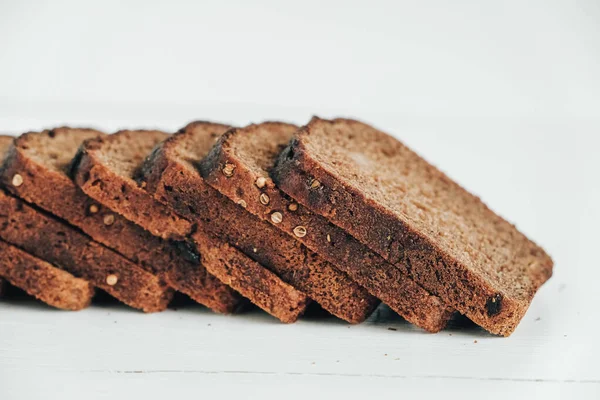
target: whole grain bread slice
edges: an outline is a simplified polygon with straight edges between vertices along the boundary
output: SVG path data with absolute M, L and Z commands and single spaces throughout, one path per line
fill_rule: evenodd
M 24 134 L 17 138 L 9 148 L 0 176 L 0 180 L 11 193 L 55 215 L 80 229 L 96 241 L 116 251 L 131 261 L 164 280 L 173 288 L 189 296 L 196 301 L 218 312 L 231 313 L 241 306 L 242 297 L 236 292 L 206 271 L 204 267 L 181 251 L 181 246 L 152 235 L 145 230 L 87 196 L 72 180 L 68 175 L 69 166 L 82 142 L 88 139 L 103 136 L 101 132 L 89 129 L 73 129 L 64 127 L 40 132 L 32 132 Z M 17 186 L 10 184 L 16 175 L 23 177 L 21 184 Z
M 201 172 L 206 182 L 235 202 L 244 204 L 247 211 L 274 225 L 299 241 L 341 270 L 380 299 L 410 322 L 430 332 L 436 332 L 444 328 L 453 313 L 438 297 L 430 294 L 398 269 L 345 232 L 317 214 L 311 212 L 281 191 L 273 182 L 269 175 L 282 149 L 287 145 L 298 128 L 290 124 L 269 122 L 238 129 L 234 127 L 220 137 L 208 155 L 200 164 Z M 281 220 L 274 223 L 271 217 L 276 211 L 282 215 Z M 232 169 L 230 174 L 222 173 L 225 168 Z M 260 200 L 268 197 L 268 202 Z
M 346 119 L 326 120 L 316 118 L 300 130 L 287 148 L 282 152 L 272 173 L 275 182 L 281 189 L 316 213 L 322 215 L 345 230 L 400 269 L 425 288 L 490 332 L 507 336 L 512 333 L 525 313 L 536 291 L 552 274 L 553 261 L 542 249 L 524 236 L 514 226 L 498 216 L 474 196 L 394 138 L 363 123 Z
M 141 187 L 133 179 L 144 159 L 149 154 L 148 145 L 160 143 L 165 137 L 166 133 L 159 131 L 121 131 L 109 136 L 104 136 L 86 140 L 73 160 L 74 172 L 74 179 L 87 195 L 127 218 L 147 230 L 154 235 L 164 239 L 185 240 L 193 231 L 192 224 L 155 200 Z M 142 136 L 145 140 L 139 140 Z
M 14 246 L 2 241 L 0 245 L 0 276 L 4 277 L 13 285 L 53 307 L 70 310 L 79 310 L 88 306 L 94 294 L 93 288 L 89 282 L 75 277 L 67 272 L 59 269 L 46 262 L 35 257 Z M 0 165 L 7 152 L 8 148 L 12 145 L 14 137 L 0 134 Z M 4 288 L 4 282 L 0 282 L 0 287 Z
M 156 147 L 143 167 L 143 177 L 147 190 L 155 195 L 157 199 L 171 206 L 176 212 L 203 227 L 214 235 L 224 238 L 247 255 L 276 274 L 284 281 L 305 293 L 333 315 L 352 323 L 363 322 L 378 304 L 378 300 L 340 271 L 335 268 L 321 257 L 268 223 L 257 218 L 219 193 L 204 182 L 197 168 L 197 164 L 208 152 L 216 139 L 228 128 L 223 125 L 196 121 L 170 137 Z
M 95 286 L 100 288 L 127 305 L 148 312 L 162 311 L 166 308 L 174 293 L 163 281 L 111 250 L 92 240 L 87 236 L 65 223 L 32 206 L 0 189 L 0 239 L 20 248 L 29 253 L 69 272 L 75 276 L 89 281 Z
M 155 131 L 123 131 L 106 137 L 88 140 L 81 147 L 73 164 L 74 179 L 87 194 L 109 208 L 153 233 L 165 237 L 184 239 L 196 228 L 191 222 L 176 213 L 167 205 L 157 200 L 148 192 L 143 184 L 139 184 L 135 179 L 139 173 L 145 158 L 155 146 L 168 137 L 166 133 Z M 221 238 L 210 237 L 200 228 L 193 237 L 196 246 L 201 250 L 199 255 L 204 265 L 209 272 L 269 313 L 284 322 L 294 322 L 303 312 L 308 301 L 306 295 L 288 285 L 262 266 L 249 258 L 235 248 L 224 243 Z M 217 258 L 215 248 L 224 253 Z M 284 302 L 274 306 L 273 300 Z
M 88 307 L 94 295 L 94 289 L 89 281 L 75 277 L 71 274 L 52 265 L 12 245 L 0 240 L 0 275 L 13 285 L 23 290 L 30 295 L 51 306 L 59 309 L 76 311 Z

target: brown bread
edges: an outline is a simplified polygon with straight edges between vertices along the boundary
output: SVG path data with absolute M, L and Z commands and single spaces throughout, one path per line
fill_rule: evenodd
M 269 176 L 269 172 L 275 163 L 278 155 L 291 139 L 297 127 L 289 124 L 270 122 L 239 129 L 231 129 L 218 140 L 209 154 L 201 164 L 201 171 L 206 182 L 237 203 L 243 202 L 247 211 L 274 225 L 296 239 L 343 271 L 409 321 L 431 332 L 436 332 L 444 328 L 452 313 L 438 297 L 430 294 L 395 267 L 349 235 L 322 217 L 309 211 L 278 189 Z M 274 212 L 281 212 L 282 221 L 274 224 L 271 217 Z M 233 166 L 233 174 L 225 175 L 222 171 L 228 165 Z M 259 200 L 265 194 L 270 201 L 266 204 Z
M 121 131 L 112 135 L 99 137 L 87 140 L 80 148 L 74 160 L 74 179 L 86 194 L 102 204 L 124 216 L 131 221 L 143 227 L 151 233 L 164 239 L 185 240 L 193 231 L 192 224 L 152 198 L 142 187 L 138 186 L 134 179 L 144 159 L 149 153 L 148 147 L 157 144 L 165 138 L 166 133 L 158 131 Z
M 88 307 L 94 295 L 94 288 L 89 282 L 83 279 L 77 278 L 70 274 L 5 242 L 0 239 L 0 275 L 13 285 L 23 290 L 30 295 L 51 306 L 59 309 L 76 311 Z
M 144 178 L 148 191 L 154 193 L 157 199 L 170 205 L 175 211 L 202 226 L 214 235 L 225 238 L 250 257 L 273 272 L 284 281 L 305 293 L 329 312 L 351 323 L 363 322 L 377 305 L 379 301 L 324 259 L 276 228 L 252 215 L 205 183 L 195 166 L 208 152 L 214 142 L 226 129 L 224 125 L 198 122 L 189 125 L 157 146 L 144 167 Z
M 26 133 L 17 138 L 8 150 L 0 178 L 5 187 L 12 193 L 21 198 L 40 207 L 79 228 L 93 239 L 118 252 L 128 259 L 164 280 L 172 287 L 186 294 L 196 301 L 222 313 L 230 313 L 239 307 L 242 299 L 239 294 L 208 273 L 204 267 L 197 262 L 189 259 L 182 254 L 179 246 L 152 235 L 137 225 L 108 209 L 86 195 L 68 176 L 68 168 L 79 147 L 84 140 L 102 136 L 103 132 L 87 129 L 58 128 L 41 132 Z M 16 175 L 26 177 L 20 185 L 16 186 L 10 183 Z
M 512 333 L 525 313 L 536 291 L 552 274 L 552 260 L 545 252 L 471 194 L 394 138 L 360 122 L 343 119 L 330 121 L 314 118 L 309 125 L 301 129 L 291 143 L 281 154 L 272 175 L 277 185 L 288 194 L 314 212 L 324 216 L 391 262 L 428 290 L 490 332 L 507 336 Z
M 161 280 L 109 249 L 104 247 L 70 226 L 8 194 L 4 190 L 0 190 L 0 239 L 20 248 L 29 253 L 69 272 L 75 276 L 88 280 L 95 286 L 102 289 L 129 306 L 148 312 L 153 312 L 165 310 L 174 293 Z
M 0 276 L 4 276 L 13 284 L 31 295 L 52 306 L 63 309 L 76 310 L 87 307 L 92 299 L 94 292 L 89 282 L 75 277 L 3 241 L 0 257 L 1 269 Z M 0 135 L 0 165 L 14 139 L 12 136 Z M 0 289 L 4 289 L 4 280 L 0 279 Z
M 185 239 L 195 228 L 191 222 L 176 213 L 165 204 L 157 200 L 146 190 L 145 185 L 137 183 L 135 179 L 139 173 L 145 157 L 150 154 L 152 148 L 168 137 L 166 133 L 155 131 L 122 131 L 110 136 L 86 141 L 81 147 L 73 165 L 74 179 L 89 196 L 158 236 Z M 209 236 L 201 228 L 193 237 L 200 250 L 199 256 L 208 271 L 260 307 L 284 322 L 294 322 L 303 312 L 308 300 L 305 295 L 282 281 L 269 271 L 233 247 L 228 245 L 220 238 Z M 190 256 L 194 257 L 192 246 L 188 246 Z M 284 303 L 274 306 L 274 299 Z M 218 258 L 215 248 L 223 253 Z

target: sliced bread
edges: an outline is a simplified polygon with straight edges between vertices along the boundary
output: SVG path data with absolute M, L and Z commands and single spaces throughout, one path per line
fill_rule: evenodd
M 166 133 L 155 131 L 123 131 L 106 137 L 88 140 L 82 145 L 74 162 L 72 171 L 78 184 L 89 196 L 156 235 L 181 239 L 186 239 L 194 228 L 192 223 L 176 213 L 167 205 L 154 198 L 146 189 L 144 184 L 139 184 L 135 179 L 140 172 L 144 158 L 149 155 L 153 148 L 168 137 Z M 194 236 L 195 243 L 200 250 L 199 256 L 209 272 L 269 313 L 284 322 L 294 322 L 303 312 L 308 301 L 306 295 L 294 289 L 262 266 L 222 240 L 199 229 Z M 274 299 L 284 302 L 280 304 L 273 304 Z M 217 249 L 223 253 L 218 256 Z
M 536 291 L 552 274 L 553 261 L 543 250 L 520 233 L 514 226 L 498 216 L 476 197 L 465 190 L 437 169 L 394 138 L 363 123 L 346 119 L 326 120 L 316 118 L 300 130 L 287 148 L 282 152 L 272 173 L 275 183 L 293 198 L 345 230 L 400 269 L 425 288 L 490 332 L 507 336 L 512 333 L 525 313 Z
M 87 195 L 113 210 L 119 209 L 118 213 L 147 230 L 154 235 L 164 239 L 183 240 L 192 233 L 192 224 L 155 200 L 141 187 L 137 185 L 134 179 L 144 159 L 152 148 L 148 149 L 149 145 L 153 146 L 164 140 L 166 133 L 158 131 L 121 131 L 109 136 L 103 136 L 88 140 L 81 147 L 73 162 L 75 170 L 74 179 Z
M 26 133 L 17 138 L 8 150 L 0 178 L 5 187 L 12 193 L 21 198 L 40 207 L 79 228 L 93 239 L 121 254 L 128 259 L 163 279 L 173 288 L 189 296 L 196 301 L 218 312 L 231 313 L 240 306 L 242 299 L 240 295 L 215 277 L 207 273 L 206 269 L 195 260 L 191 259 L 181 252 L 181 246 L 152 235 L 145 230 L 87 196 L 68 176 L 68 168 L 82 141 L 104 135 L 100 132 L 88 129 L 58 128 L 41 132 Z M 10 183 L 17 176 L 25 177 L 20 185 L 16 186 Z
M 318 214 L 312 213 L 285 194 L 274 184 L 269 174 L 281 150 L 288 144 L 297 128 L 293 125 L 274 122 L 269 122 L 238 129 L 233 128 L 221 136 L 200 166 L 205 181 L 235 202 L 243 204 L 247 211 L 274 225 L 296 239 L 343 271 L 410 322 L 431 332 L 436 332 L 444 328 L 453 312 L 437 297 L 429 293 L 384 259 Z M 283 217 L 276 224 L 271 217 L 276 211 Z M 228 165 L 232 172 L 228 175 L 222 172 Z M 270 201 L 260 201 L 266 198 Z
M 70 226 L 10 195 L 3 190 L 0 191 L 0 239 L 20 248 L 29 253 L 69 272 L 75 276 L 89 281 L 95 286 L 102 289 L 129 306 L 148 312 L 162 311 L 166 308 L 173 295 L 172 290 L 158 278 L 109 249 L 92 240 L 87 236 Z
M 89 281 L 75 277 L 71 274 L 52 265 L 12 245 L 0 240 L 0 275 L 13 285 L 21 289 L 30 295 L 51 306 L 59 309 L 76 311 L 88 307 L 94 295 L 94 289 Z
M 157 146 L 147 161 L 143 170 L 147 190 L 155 195 L 157 199 L 170 205 L 174 210 L 213 234 L 224 238 L 251 258 L 267 268 L 289 284 L 305 293 L 333 315 L 352 323 L 363 322 L 378 304 L 378 300 L 344 274 L 321 257 L 268 223 L 257 218 L 219 193 L 204 182 L 197 168 L 197 164 L 208 152 L 215 140 L 228 128 L 222 125 L 195 121 Z

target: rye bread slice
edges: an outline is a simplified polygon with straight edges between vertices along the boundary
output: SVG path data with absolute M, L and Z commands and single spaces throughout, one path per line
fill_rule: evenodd
M 157 146 L 143 168 L 147 190 L 162 202 L 170 205 L 176 212 L 201 226 L 214 235 L 224 238 L 251 258 L 267 268 L 289 284 L 305 293 L 332 314 L 351 323 L 359 323 L 365 320 L 380 302 L 347 276 L 300 243 L 266 222 L 262 221 L 228 199 L 204 182 L 196 165 L 208 152 L 215 141 L 228 127 L 217 124 L 197 122 L 192 123 Z
M 88 306 L 94 294 L 93 288 L 89 282 L 75 277 L 67 272 L 59 269 L 5 242 L 0 242 L 0 276 L 4 277 L 12 284 L 49 305 L 60 309 L 73 310 L 79 310 Z M 14 139 L 12 136 L 0 135 L 0 165 Z M 4 290 L 4 282 L 0 282 L 0 288 Z
M 88 281 L 75 277 L 71 274 L 56 267 L 12 245 L 0 240 L 0 275 L 13 285 L 23 290 L 30 295 L 51 306 L 59 309 L 76 311 L 88 307 L 94 295 L 94 288 Z
M 193 230 L 192 224 L 151 198 L 143 188 L 137 185 L 134 179 L 143 160 L 149 153 L 148 145 L 154 146 L 164 139 L 166 134 L 159 131 L 121 131 L 112 135 L 99 137 L 87 140 L 80 148 L 73 162 L 76 170 L 74 177 L 76 182 L 86 194 L 113 210 L 119 210 L 117 212 L 147 230 L 154 235 L 164 239 L 183 240 L 191 234 Z M 138 140 L 143 136 L 144 140 Z M 132 146 L 127 148 L 123 146 Z
M 209 274 L 204 267 L 181 251 L 181 246 L 152 235 L 145 230 L 87 196 L 71 179 L 68 175 L 69 166 L 82 142 L 88 139 L 103 136 L 102 132 L 86 129 L 56 128 L 58 129 L 27 133 L 17 138 L 8 150 L 0 178 L 5 187 L 13 194 L 55 215 L 80 229 L 96 241 L 116 251 L 131 261 L 164 280 L 173 288 L 189 296 L 196 301 L 218 312 L 231 313 L 241 306 L 242 300 L 240 295 L 215 277 Z M 19 186 L 12 185 L 11 180 L 17 175 L 26 177 Z
M 357 121 L 342 119 L 330 121 L 314 118 L 308 125 L 300 130 L 292 142 L 281 154 L 271 176 L 279 187 L 314 212 L 322 215 L 345 230 L 406 273 L 425 288 L 490 332 L 506 336 L 512 333 L 525 313 L 536 291 L 552 274 L 553 261 L 541 248 L 529 240 L 512 225 L 494 213 L 477 198 L 391 136 Z
M 191 222 L 175 213 L 169 206 L 157 200 L 140 184 L 135 179 L 139 173 L 145 157 L 149 155 L 154 147 L 169 136 L 165 133 L 156 131 L 123 131 L 106 137 L 88 140 L 81 146 L 73 165 L 75 180 L 87 194 L 114 211 L 133 221 L 157 235 L 182 238 L 181 226 L 186 226 L 190 232 L 195 228 Z M 293 322 L 303 313 L 308 301 L 306 296 L 281 280 L 262 266 L 244 255 L 237 249 L 224 243 L 221 238 L 209 237 L 201 228 L 193 237 L 203 264 L 209 272 L 227 284 L 261 308 L 282 321 L 288 323 Z M 217 258 L 216 248 L 223 253 Z M 281 301 L 281 304 L 273 304 L 274 300 Z M 192 254 L 194 248 L 187 246 Z M 116 189 L 116 195 L 111 191 Z M 155 214 L 158 218 L 153 220 Z
M 289 143 L 297 127 L 289 124 L 269 122 L 238 129 L 234 128 L 222 135 L 199 167 L 206 182 L 235 202 L 244 204 L 247 211 L 274 225 L 299 241 L 341 270 L 410 322 L 430 332 L 436 332 L 444 328 L 453 313 L 437 296 L 433 296 L 388 262 L 326 219 L 309 211 L 285 194 L 274 184 L 269 175 L 281 150 Z M 282 220 L 275 225 L 271 217 L 274 212 L 282 213 Z M 232 174 L 224 175 L 223 170 L 228 165 L 232 170 Z M 265 195 L 270 201 L 261 202 Z
M 102 289 L 125 304 L 149 312 L 161 311 L 166 308 L 173 295 L 172 290 L 158 278 L 111 250 L 90 239 L 89 237 L 70 226 L 10 195 L 0 189 L 0 239 L 20 248 L 29 253 L 67 271 L 77 277 L 88 280 L 95 286 Z

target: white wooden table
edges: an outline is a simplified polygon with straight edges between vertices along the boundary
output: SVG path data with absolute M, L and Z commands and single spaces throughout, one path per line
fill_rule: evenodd
M 493 337 L 463 320 L 439 334 L 427 334 L 408 324 L 385 307 L 380 309 L 363 325 L 351 326 L 324 315 L 312 315 L 292 325 L 283 325 L 259 310 L 236 316 L 219 316 L 194 304 L 148 316 L 113 303 L 102 303 L 76 313 L 54 311 L 29 299 L 0 300 L 0 400 L 44 398 L 76 399 L 144 398 L 229 396 L 239 398 L 304 398 L 308 396 L 364 398 L 370 396 L 451 397 L 455 395 L 470 398 L 598 398 L 600 394 L 599 296 L 600 268 L 597 255 L 600 220 L 599 148 L 600 125 L 585 120 L 425 119 L 373 113 L 362 117 L 399 137 L 475 193 L 549 251 L 555 262 L 555 276 L 541 289 L 516 332 L 509 338 Z M 302 123 L 310 113 L 299 109 L 206 106 L 199 115 L 196 107 L 163 107 L 159 113 L 132 106 L 125 109 L 57 106 L 37 107 L 34 114 L 21 104 L 3 104 L 0 125 L 13 132 L 62 124 L 93 125 L 110 131 L 121 126 L 157 126 L 172 131 L 193 118 L 224 120 L 239 124 L 266 119 L 282 119 Z M 53 107 L 63 109 L 61 120 Z

